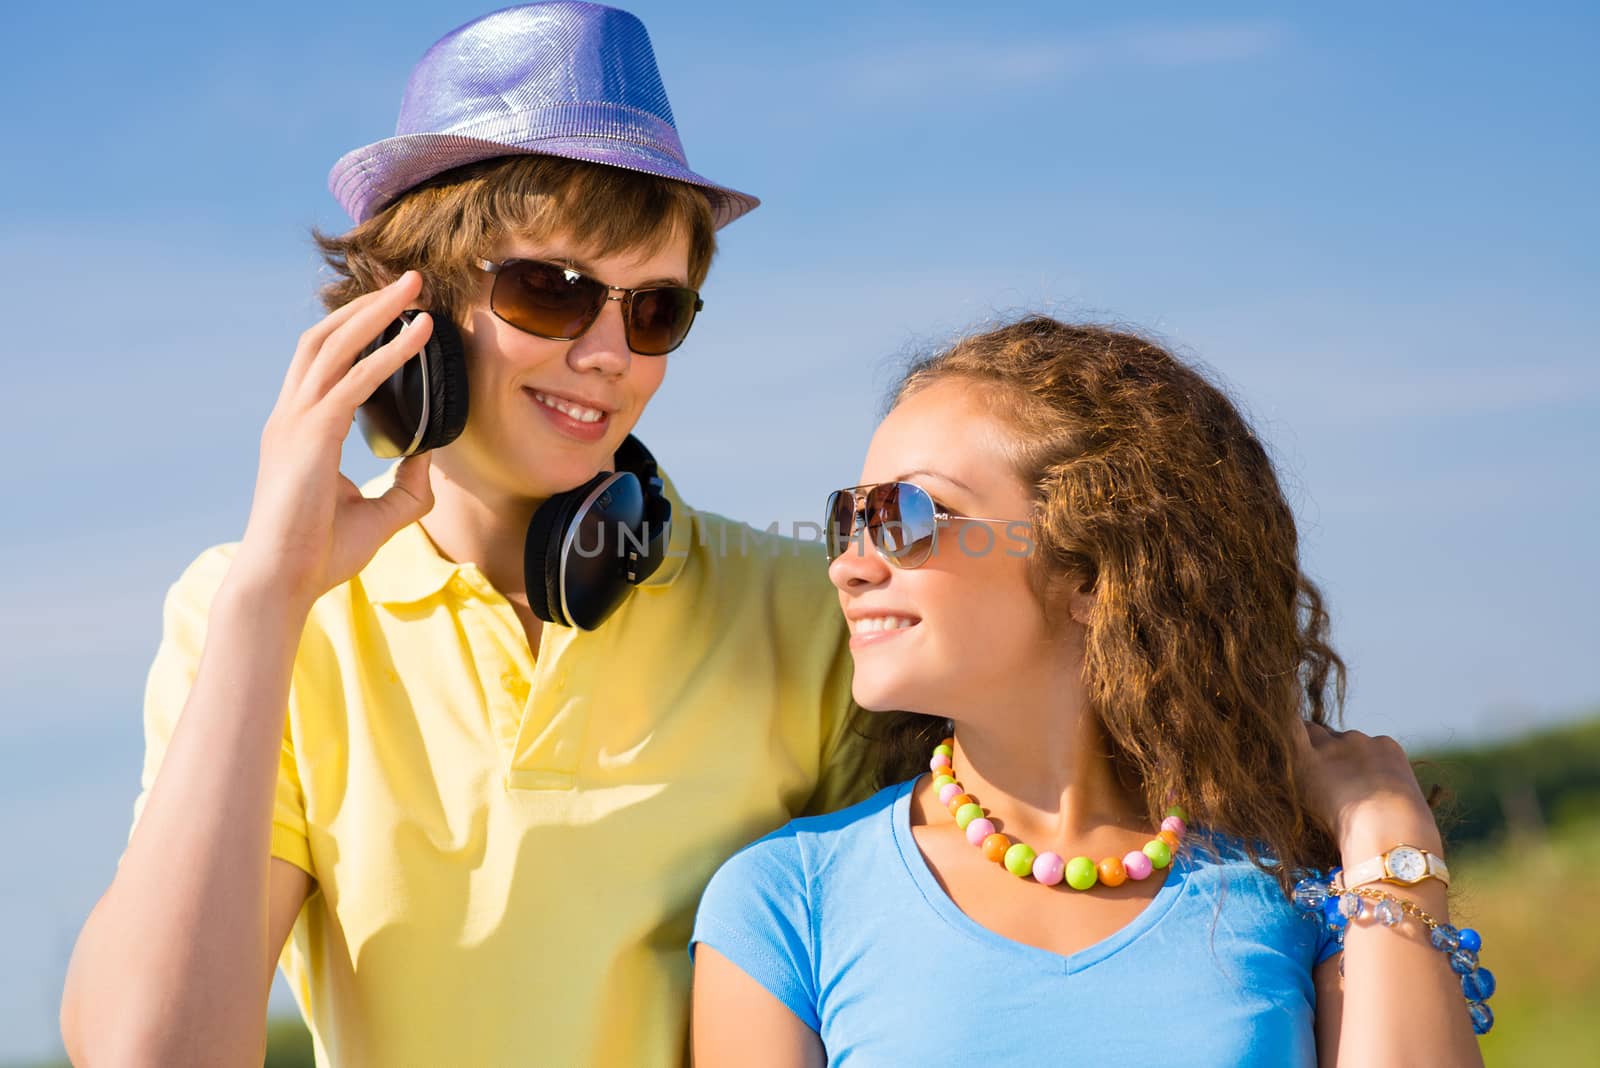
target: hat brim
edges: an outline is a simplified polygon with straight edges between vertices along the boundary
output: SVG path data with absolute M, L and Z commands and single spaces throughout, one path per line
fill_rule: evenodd
M 364 223 L 405 192 L 424 181 L 453 168 L 488 159 L 516 155 L 548 155 L 616 167 L 684 182 L 704 190 L 710 202 L 715 229 L 719 229 L 760 205 L 756 197 L 711 182 L 656 148 L 622 140 L 590 136 L 545 138 L 519 145 L 452 134 L 413 134 L 392 137 L 352 151 L 338 160 L 329 175 L 329 189 L 355 222 Z

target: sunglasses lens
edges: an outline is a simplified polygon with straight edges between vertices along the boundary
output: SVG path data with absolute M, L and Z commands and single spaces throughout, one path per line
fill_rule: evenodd
M 868 527 L 875 545 L 897 566 L 911 568 L 919 566 L 927 560 L 932 550 L 937 529 L 934 502 L 924 490 L 910 483 L 897 482 L 880 484 L 869 491 L 867 505 Z
M 520 261 L 506 265 L 496 274 L 490 305 L 495 314 L 517 328 L 548 339 L 571 340 L 581 335 L 594 321 L 608 291 L 600 283 L 559 265 L 533 261 Z
M 825 509 L 824 538 L 827 558 L 830 563 L 844 553 L 853 533 L 855 524 L 855 495 L 845 491 L 835 491 L 829 495 Z
M 664 355 L 676 349 L 687 336 L 699 306 L 698 294 L 694 290 L 682 287 L 664 287 L 634 291 L 631 297 L 627 322 L 627 338 L 630 349 L 641 355 Z

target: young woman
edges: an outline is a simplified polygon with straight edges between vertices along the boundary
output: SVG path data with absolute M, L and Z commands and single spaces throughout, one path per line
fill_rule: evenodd
M 884 714 L 879 762 L 887 789 L 843 813 L 795 821 L 728 860 L 707 888 L 696 922 L 693 1045 L 699 1065 L 1006 1064 L 1069 1060 L 1163 1065 L 1478 1064 L 1462 982 L 1429 936 L 1431 921 L 1450 939 L 1439 833 L 1401 749 L 1392 741 L 1324 727 L 1343 686 L 1319 593 L 1299 570 L 1295 525 L 1262 445 L 1220 390 L 1153 343 L 1124 333 L 1033 318 L 968 339 L 911 370 L 871 443 L 860 482 L 829 500 L 830 574 L 850 626 L 856 700 Z M 1289 896 L 1301 873 L 1344 863 L 1352 889 L 1333 901 L 1364 904 L 1341 945 L 1322 916 L 1302 917 Z M 1385 854 L 1408 881 L 1421 857 L 1420 882 L 1373 882 L 1372 860 Z M 1298 892 L 1311 905 L 1325 893 L 1309 883 Z
M 344 157 L 331 183 L 357 226 L 322 243 L 338 278 L 325 294 L 331 313 L 302 336 L 263 434 L 254 501 L 241 542 L 204 552 L 173 588 L 146 699 L 147 758 L 135 829 L 112 882 L 80 934 L 63 997 L 62 1033 L 76 1065 L 260 1065 L 269 985 L 280 956 L 325 1065 L 680 1064 L 685 1051 L 690 972 L 682 951 L 700 892 L 722 857 L 793 815 L 850 801 L 847 640 L 816 553 L 688 507 L 627 443 L 693 321 L 720 227 L 756 204 L 688 169 L 643 26 L 629 14 L 587 3 L 553 3 L 501 10 L 451 32 L 422 58 L 408 87 L 398 134 Z M 571 554 L 547 505 L 627 458 L 647 499 L 671 503 L 670 539 L 648 575 L 630 563 L 624 601 L 593 628 L 550 619 L 596 551 L 582 544 Z M 447 327 L 460 334 L 465 379 L 425 394 L 460 436 L 405 460 L 365 498 L 339 471 L 340 448 L 359 405 Z M 361 354 L 404 309 L 432 309 L 368 357 Z

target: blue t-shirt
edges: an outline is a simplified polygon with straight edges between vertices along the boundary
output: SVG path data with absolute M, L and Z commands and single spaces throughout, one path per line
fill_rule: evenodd
M 913 839 L 909 817 L 913 779 L 835 814 L 798 820 L 748 846 L 721 866 L 701 900 L 691 944 L 708 943 L 748 974 L 820 1035 L 831 1065 L 1050 1063 L 1064 1056 L 1105 1064 L 1266 1066 L 1315 1065 L 1313 966 L 1338 950 L 1321 923 L 1300 917 L 1276 882 L 1224 841 L 1193 831 L 1154 900 L 1126 927 L 1098 943 L 1066 957 L 993 934 L 960 911 L 939 885 Z

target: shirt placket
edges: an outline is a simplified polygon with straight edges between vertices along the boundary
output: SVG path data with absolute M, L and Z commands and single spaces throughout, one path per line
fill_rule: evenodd
M 595 635 L 583 635 L 571 628 L 546 624 L 541 634 L 541 651 L 521 713 L 507 772 L 508 789 L 570 789 L 574 784 L 593 695 L 579 677 L 585 644 L 595 640 Z
M 530 652 L 525 633 L 513 608 L 474 566 L 464 564 L 457 577 L 472 594 L 471 610 L 463 613 L 480 667 L 481 679 L 504 769 L 507 789 L 571 789 L 577 769 L 591 701 L 586 682 L 580 681 L 578 667 L 585 641 L 593 645 L 595 634 L 579 639 L 575 629 L 546 623 L 541 632 L 538 658 Z
M 514 610 L 472 565 L 462 565 L 451 583 L 461 600 L 456 614 L 469 645 L 500 767 L 508 767 L 538 666 Z

